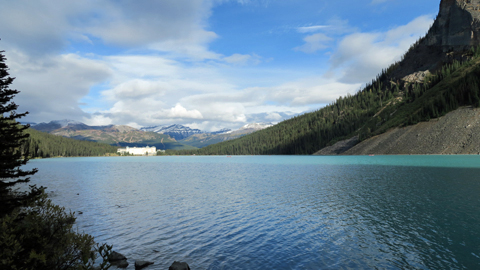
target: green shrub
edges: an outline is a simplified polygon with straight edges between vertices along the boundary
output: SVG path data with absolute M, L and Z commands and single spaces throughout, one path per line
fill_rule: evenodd
M 34 202 L 30 207 L 17 209 L 0 219 L 0 269 L 7 269 L 18 270 L 22 269 L 42 270 L 67 270 L 108 269 L 110 266 L 107 259 L 112 247 L 107 245 L 96 245 L 92 236 L 77 232 L 73 228 L 75 218 L 73 213 L 66 213 L 64 208 L 53 204 L 44 193 L 40 199 Z M 100 265 L 94 268 L 97 257 L 102 259 Z

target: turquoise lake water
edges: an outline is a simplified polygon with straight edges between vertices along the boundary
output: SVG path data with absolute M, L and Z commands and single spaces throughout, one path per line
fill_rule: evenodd
M 29 184 L 45 185 L 54 202 L 76 212 L 84 212 L 76 218 L 79 230 L 94 235 L 97 241 L 112 244 L 115 250 L 128 256 L 131 270 L 135 260 L 150 260 L 156 263 L 145 269 L 166 269 L 174 261 L 185 261 L 194 269 L 480 269 L 480 156 L 359 156 L 337 157 L 307 156 L 224 156 L 208 157 L 195 156 L 191 157 L 140 157 L 66 158 L 33 160 L 26 166 L 40 169 Z

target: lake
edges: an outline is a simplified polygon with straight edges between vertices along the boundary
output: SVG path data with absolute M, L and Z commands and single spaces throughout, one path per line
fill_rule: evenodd
M 156 263 L 145 269 L 167 269 L 174 260 L 187 262 L 192 269 L 458 269 L 480 269 L 480 156 L 359 156 L 333 157 L 311 156 L 219 156 L 211 157 L 189 156 L 185 157 L 121 157 L 61 158 L 30 161 L 26 168 L 35 167 L 40 170 L 29 183 L 46 186 L 54 202 L 78 213 L 77 224 L 80 230 L 95 236 L 96 242 L 112 244 L 115 250 L 127 256 L 132 270 L 135 260 L 148 260 Z

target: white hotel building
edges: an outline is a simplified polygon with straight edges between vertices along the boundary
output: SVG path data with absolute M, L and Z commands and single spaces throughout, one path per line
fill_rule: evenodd
M 143 147 L 139 148 L 135 147 L 131 147 L 121 148 L 117 150 L 117 153 L 123 154 L 138 155 L 155 155 L 157 154 L 156 147 L 150 147 L 146 146 L 148 147 Z

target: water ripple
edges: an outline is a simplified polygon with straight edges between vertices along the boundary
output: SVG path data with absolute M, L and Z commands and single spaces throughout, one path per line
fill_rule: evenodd
M 114 249 L 131 258 L 129 269 L 133 269 L 134 259 L 150 260 L 156 262 L 148 269 L 166 269 L 174 260 L 187 261 L 193 269 L 388 269 L 480 269 L 480 195 L 479 169 L 473 166 L 473 157 L 468 157 L 466 168 L 444 168 L 431 166 L 436 162 L 457 164 L 463 164 L 450 156 L 447 161 L 432 156 L 435 162 L 413 158 L 415 162 L 426 166 L 411 166 L 413 161 L 404 157 L 398 157 L 397 161 L 406 162 L 407 166 L 391 166 L 396 157 L 368 159 L 369 157 L 344 158 L 288 157 L 162 157 L 158 158 L 91 158 L 44 160 L 31 162 L 41 170 L 32 180 L 33 184 L 45 185 L 55 192 L 54 201 L 74 211 L 82 211 L 77 220 L 79 229 L 95 236 L 96 240 L 114 245 Z

